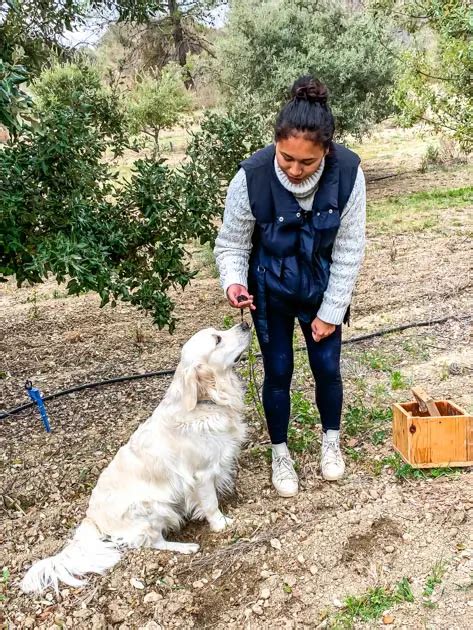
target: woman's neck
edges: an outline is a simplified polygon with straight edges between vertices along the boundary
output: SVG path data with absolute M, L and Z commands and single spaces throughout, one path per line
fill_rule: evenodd
M 313 194 L 317 187 L 324 168 L 325 159 L 323 158 L 317 171 L 300 183 L 296 184 L 290 182 L 290 181 L 282 169 L 278 165 L 277 159 L 275 156 L 274 163 L 275 171 L 280 183 L 296 197 L 303 198 Z

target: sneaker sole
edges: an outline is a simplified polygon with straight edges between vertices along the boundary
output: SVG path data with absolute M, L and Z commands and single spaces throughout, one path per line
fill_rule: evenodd
M 336 476 L 334 476 L 326 475 L 322 474 L 323 479 L 329 481 L 337 481 L 343 478 L 344 474 Z
M 290 498 L 295 496 L 298 494 L 299 490 L 297 490 L 294 492 L 290 493 L 278 491 L 276 488 L 274 488 L 278 495 L 284 498 Z

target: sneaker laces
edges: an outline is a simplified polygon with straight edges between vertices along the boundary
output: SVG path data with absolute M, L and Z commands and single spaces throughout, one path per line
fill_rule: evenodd
M 329 464 L 333 463 L 340 464 L 342 460 L 341 456 L 341 452 L 339 446 L 339 442 L 336 440 L 327 440 L 323 442 L 323 450 L 322 455 L 325 463 Z
M 293 464 L 293 460 L 286 455 L 281 455 L 273 458 L 273 471 L 278 480 L 282 481 L 286 480 L 297 481 L 297 475 L 294 469 Z

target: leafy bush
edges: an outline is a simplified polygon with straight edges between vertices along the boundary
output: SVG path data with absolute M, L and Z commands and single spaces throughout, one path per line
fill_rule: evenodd
M 351 133 L 359 135 L 369 130 L 372 124 L 383 119 L 393 111 L 388 98 L 391 92 L 395 62 L 380 40 L 383 29 L 362 12 L 350 13 L 330 2 L 318 2 L 317 6 L 297 0 L 264 0 L 258 4 L 251 0 L 243 0 L 233 5 L 229 18 L 228 35 L 220 40 L 219 47 L 221 86 L 229 101 L 238 100 L 243 92 L 254 94 L 259 112 L 273 116 L 287 97 L 287 90 L 299 75 L 311 73 L 328 85 L 331 93 L 331 102 L 339 134 Z
M 155 144 L 156 152 L 159 148 L 159 134 L 161 130 L 171 128 L 179 123 L 183 113 L 190 109 L 192 100 L 186 89 L 181 76 L 181 70 L 173 64 L 168 64 L 159 77 L 149 74 L 142 77 L 131 96 L 129 110 L 132 132 L 137 133 L 144 132 L 152 137 Z
M 23 129 L 16 139 L 0 149 L 0 279 L 15 275 L 19 285 L 26 281 L 36 284 L 51 275 L 59 282 L 65 282 L 69 295 L 93 290 L 101 296 L 101 305 L 121 299 L 149 312 L 158 326 L 174 326 L 173 305 L 168 293 L 171 288 L 185 287 L 194 274 L 187 265 L 185 248 L 190 239 L 198 238 L 202 243 L 214 240 L 217 219 L 221 212 L 225 185 L 236 169 L 238 162 L 261 144 L 258 125 L 249 117 L 209 114 L 203 119 L 201 131 L 192 136 L 186 161 L 180 167 L 171 168 L 161 159 L 136 160 L 129 181 L 121 185 L 105 155 L 120 155 L 127 145 L 127 119 L 114 94 L 102 87 L 94 69 L 67 64 L 46 71 L 33 86 L 38 97 L 33 109 L 38 121 L 34 127 Z
M 407 127 L 421 121 L 427 123 L 436 130 L 449 135 L 459 142 L 464 150 L 471 151 L 473 147 L 473 83 L 471 79 L 473 71 L 473 56 L 471 50 L 471 2 L 467 0 L 371 0 L 371 9 L 380 22 L 392 21 L 396 28 L 409 37 L 409 45 L 404 49 L 397 67 L 399 71 L 393 100 L 399 111 L 399 121 Z
M 22 90 L 21 86 L 28 81 L 29 75 L 27 71 L 23 66 L 10 64 L 0 59 L 0 125 L 4 126 L 10 134 L 14 136 L 19 133 L 24 124 L 24 118 L 28 116 L 29 109 L 31 108 L 31 98 Z

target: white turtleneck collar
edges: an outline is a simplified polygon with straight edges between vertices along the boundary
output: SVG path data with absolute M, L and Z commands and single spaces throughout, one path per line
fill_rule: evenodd
M 276 155 L 274 161 L 275 172 L 281 184 L 297 198 L 305 198 L 314 195 L 324 168 L 325 158 L 323 158 L 317 171 L 300 183 L 298 184 L 291 183 L 282 169 L 278 166 Z

